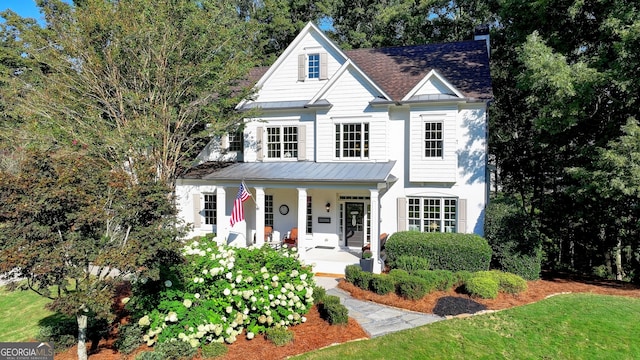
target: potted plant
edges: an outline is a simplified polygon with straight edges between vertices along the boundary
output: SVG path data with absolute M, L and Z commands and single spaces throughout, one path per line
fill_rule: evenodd
M 365 250 L 362 252 L 362 256 L 360 260 L 360 267 L 361 267 L 363 271 L 372 272 L 373 272 L 373 261 L 374 261 L 372 252 L 369 250 Z

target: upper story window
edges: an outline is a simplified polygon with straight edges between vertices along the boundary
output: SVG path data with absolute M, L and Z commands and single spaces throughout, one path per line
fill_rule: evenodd
M 303 82 L 306 80 L 313 79 L 324 80 L 328 79 L 328 58 L 327 53 L 315 53 L 299 54 L 298 61 L 298 80 Z
M 369 157 L 369 123 L 343 123 L 335 125 L 335 157 L 341 159 L 364 159 Z
M 308 57 L 308 78 L 312 79 L 316 79 L 320 77 L 320 54 L 309 54 Z
M 457 232 L 457 198 L 410 197 L 408 200 L 408 225 L 409 230 L 414 230 L 424 232 Z
M 217 225 L 217 198 L 215 194 L 204 194 L 204 214 L 205 224 L 210 225 Z
M 424 140 L 425 148 L 425 157 L 432 158 L 442 158 L 443 154 L 443 131 L 442 127 L 443 123 L 438 121 L 439 122 L 425 122 Z
M 274 159 L 279 159 L 298 158 L 298 126 L 282 126 L 280 127 L 266 127 L 267 135 L 267 158 Z
M 228 135 L 229 147 L 228 151 L 243 151 L 243 136 L 242 132 L 238 131 L 238 132 L 229 133 Z

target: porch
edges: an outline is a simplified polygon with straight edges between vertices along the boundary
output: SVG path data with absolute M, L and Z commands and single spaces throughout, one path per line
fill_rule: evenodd
M 360 250 L 355 250 L 341 247 L 337 248 L 329 248 L 320 246 L 315 248 L 306 249 L 304 260 L 305 264 L 312 265 L 314 274 L 326 274 L 345 275 L 345 266 L 350 265 L 359 264 L 360 256 Z

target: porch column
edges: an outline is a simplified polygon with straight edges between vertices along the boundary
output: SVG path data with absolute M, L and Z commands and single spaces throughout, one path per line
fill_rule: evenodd
M 255 187 L 256 193 L 256 218 L 255 225 L 256 223 L 255 236 L 255 246 L 259 247 L 263 246 L 264 242 L 265 211 L 264 202 L 265 204 L 265 195 L 264 188 L 260 187 Z
M 218 186 L 216 189 L 216 235 L 218 239 L 218 244 L 226 244 L 228 237 L 230 225 L 229 223 L 229 219 L 226 215 L 226 192 L 223 186 Z
M 298 236 L 298 243 L 297 247 L 300 261 L 305 259 L 306 248 L 305 246 L 306 238 L 306 214 L 307 196 L 307 192 L 306 188 L 297 188 L 298 192 L 297 220 Z
M 373 262 L 373 273 L 378 273 L 378 274 L 382 272 L 382 267 L 380 257 L 379 225 L 380 221 L 379 200 L 379 193 L 378 189 L 370 189 L 370 217 L 371 215 L 370 224 L 370 241 L 372 254 L 372 258 L 377 260 Z

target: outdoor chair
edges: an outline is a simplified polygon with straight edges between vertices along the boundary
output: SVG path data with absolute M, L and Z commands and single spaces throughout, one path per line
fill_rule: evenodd
M 293 247 L 297 246 L 298 236 L 298 231 L 297 227 L 293 227 L 295 228 L 292 228 L 288 235 L 283 241 L 284 245 L 288 247 Z

